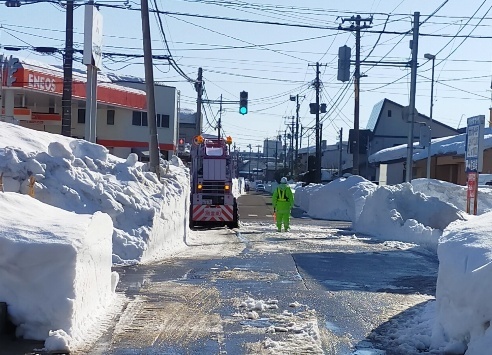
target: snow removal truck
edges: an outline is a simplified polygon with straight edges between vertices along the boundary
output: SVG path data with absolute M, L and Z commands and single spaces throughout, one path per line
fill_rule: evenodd
M 232 180 L 234 176 L 234 166 L 230 149 L 232 141 L 231 137 L 224 138 L 206 139 L 201 136 L 195 136 L 191 152 L 191 191 L 190 226 L 191 228 L 199 226 L 207 227 L 222 226 L 226 226 L 230 228 L 237 228 L 239 220 L 237 202 L 232 192 Z

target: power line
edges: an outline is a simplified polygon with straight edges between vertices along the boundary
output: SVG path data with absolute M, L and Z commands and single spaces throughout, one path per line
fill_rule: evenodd
M 179 66 L 172 57 L 172 55 L 167 41 L 166 36 L 157 3 L 157 0 L 154 0 L 155 12 L 157 17 L 160 30 L 160 32 L 163 37 L 164 42 L 169 54 L 169 63 L 176 71 L 179 74 L 190 83 L 195 83 L 195 80 L 189 77 Z

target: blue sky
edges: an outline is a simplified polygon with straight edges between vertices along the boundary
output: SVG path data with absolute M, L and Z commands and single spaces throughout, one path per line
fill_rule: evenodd
M 321 67 L 322 92 L 321 101 L 327 104 L 329 112 L 323 119 L 323 138 L 333 144 L 341 127 L 346 140 L 349 128 L 353 128 L 353 85 L 336 81 L 337 49 L 346 44 L 355 51 L 355 36 L 349 32 L 336 30 L 342 19 L 359 14 L 363 17 L 374 16 L 371 30 L 391 33 L 362 33 L 360 58 L 372 61 L 408 61 L 411 55 L 409 44 L 412 35 L 400 34 L 411 29 L 413 11 L 420 11 L 421 21 L 428 20 L 421 26 L 419 42 L 419 65 L 416 105 L 419 112 L 429 114 L 431 65 L 424 57 L 425 53 L 436 54 L 434 118 L 453 127 L 464 127 L 467 117 L 479 114 L 489 115 L 492 51 L 490 34 L 492 22 L 491 4 L 483 0 L 456 1 L 374 0 L 344 2 L 275 0 L 244 2 L 236 0 L 156 0 L 160 10 L 190 15 L 194 14 L 281 23 L 291 26 L 240 22 L 171 14 L 161 16 L 171 54 L 183 71 L 191 78 L 196 78 L 198 67 L 203 67 L 207 97 L 211 99 L 239 100 L 239 92 L 244 90 L 249 92 L 249 113 L 243 116 L 238 113 L 238 105 L 225 105 L 222 115 L 224 133 L 232 136 L 240 150 L 244 150 L 248 144 L 257 145 L 285 130 L 295 112 L 295 103 L 289 100 L 290 95 L 302 95 L 300 114 L 302 126 L 314 126 L 314 115 L 309 115 L 309 103 L 315 101 L 315 90 L 310 84 L 315 77 L 314 63 L 327 64 Z M 0 13 L 0 45 L 64 47 L 65 12 L 58 4 L 40 2 L 15 8 L 2 7 Z M 409 68 L 367 65 L 362 67 L 361 92 L 360 127 L 364 128 L 374 105 L 385 97 L 407 106 L 409 99 L 410 81 Z M 131 9 L 100 7 L 104 18 L 103 52 L 137 54 L 142 53 L 141 19 L 138 10 L 141 2 L 130 1 Z M 195 109 L 196 94 L 192 85 L 188 83 L 162 60 L 155 60 L 154 78 L 180 89 L 182 107 Z M 104 71 L 144 77 L 143 59 L 130 59 L 113 56 L 104 60 Z M 75 9 L 74 47 L 82 49 L 84 7 Z M 154 54 L 167 54 L 155 16 L 151 13 L 151 22 Z M 28 50 L 17 52 L 3 52 L 61 65 L 61 56 L 40 55 Z M 219 105 L 212 105 L 207 108 L 206 132 L 212 133 Z M 110 0 L 101 4 L 124 5 L 123 1 Z M 301 27 L 305 25 L 327 27 L 322 29 Z M 302 145 L 307 146 L 307 134 L 302 140 Z M 433 17 L 426 18 L 439 8 Z M 152 0 L 149 7 L 155 8 Z M 311 144 L 315 141 L 312 133 Z

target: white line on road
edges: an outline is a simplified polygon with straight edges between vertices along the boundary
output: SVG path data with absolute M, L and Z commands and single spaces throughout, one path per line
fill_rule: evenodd
M 258 217 L 258 215 L 254 214 L 248 214 L 248 217 Z

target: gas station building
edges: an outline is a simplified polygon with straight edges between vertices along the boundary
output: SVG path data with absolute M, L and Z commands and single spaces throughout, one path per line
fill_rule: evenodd
M 15 63 L 13 68 L 7 68 L 9 61 L 4 62 L 3 78 L 0 88 L 3 103 L 1 118 L 32 129 L 61 134 L 63 79 L 63 69 L 58 67 L 30 60 L 15 59 L 10 63 Z M 146 109 L 146 101 L 145 84 L 143 80 L 138 81 L 115 83 L 107 76 L 99 74 L 97 89 L 97 109 L 96 142 L 106 147 L 111 154 L 124 158 L 133 152 L 138 154 L 141 160 L 148 160 L 149 140 L 149 130 Z M 174 87 L 155 85 L 155 91 L 158 138 L 160 151 L 165 159 L 170 158 L 176 149 L 178 132 L 177 111 L 177 91 Z M 85 130 L 86 92 L 86 73 L 74 70 L 72 89 L 72 102 L 71 137 L 83 139 Z

